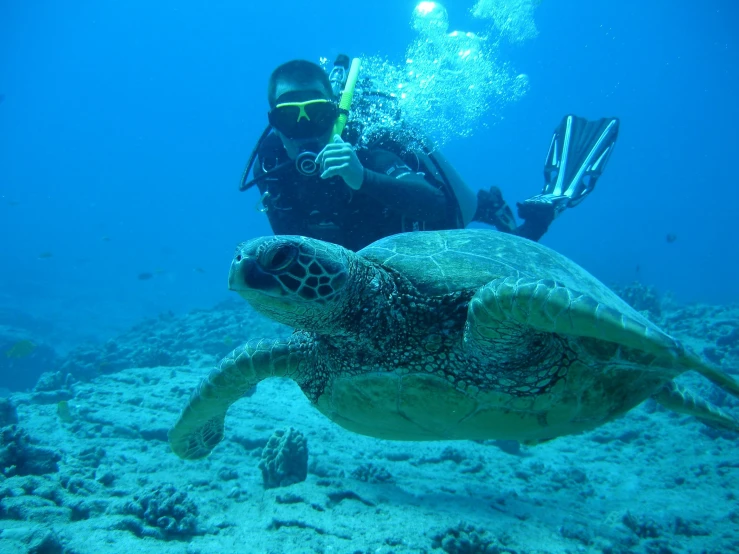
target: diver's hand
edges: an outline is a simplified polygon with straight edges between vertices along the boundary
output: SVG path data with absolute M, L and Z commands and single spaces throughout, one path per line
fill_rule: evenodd
M 316 163 L 319 164 L 321 171 L 321 178 L 326 179 L 339 175 L 351 189 L 355 190 L 359 190 L 362 185 L 364 178 L 364 168 L 358 158 L 351 144 L 344 142 L 339 135 L 334 135 L 333 141 L 328 144 L 319 154 L 316 159 Z

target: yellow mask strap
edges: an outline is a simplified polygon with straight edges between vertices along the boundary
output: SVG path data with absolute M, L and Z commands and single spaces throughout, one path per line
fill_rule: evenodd
M 327 103 L 331 101 L 324 99 L 316 99 L 303 102 L 291 102 L 278 104 L 274 107 L 277 109 L 285 107 L 299 107 L 299 112 L 297 120 L 298 122 L 304 117 L 310 122 L 310 118 L 304 108 L 308 105 L 323 103 Z

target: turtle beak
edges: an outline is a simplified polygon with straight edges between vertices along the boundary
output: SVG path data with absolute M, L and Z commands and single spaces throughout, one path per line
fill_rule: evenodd
M 267 293 L 271 291 L 276 292 L 282 289 L 273 276 L 262 271 L 255 257 L 238 253 L 232 261 L 228 278 L 228 289 L 240 293 L 256 292 Z
M 250 288 L 247 284 L 249 281 L 248 275 L 252 272 L 255 265 L 253 258 L 246 256 L 242 256 L 238 255 L 232 260 L 228 277 L 228 286 L 229 290 L 239 292 Z
M 276 275 L 266 272 L 252 252 L 244 248 L 239 248 L 231 263 L 228 279 L 228 289 L 234 291 L 248 301 L 255 300 L 259 297 L 267 296 L 275 298 L 280 298 L 286 296 L 286 292 Z

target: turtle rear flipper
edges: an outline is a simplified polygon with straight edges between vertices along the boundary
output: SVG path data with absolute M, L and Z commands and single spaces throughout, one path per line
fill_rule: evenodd
M 670 381 L 662 387 L 660 391 L 653 396 L 654 400 L 664 407 L 679 413 L 694 416 L 708 426 L 739 432 L 739 421 L 730 414 L 674 382 Z
M 691 369 L 697 372 L 710 381 L 735 397 L 739 398 L 739 384 L 732 377 L 710 364 L 706 362 L 698 355 L 686 350 L 684 358 L 684 363 Z
M 297 372 L 300 356 L 297 348 L 292 347 L 289 342 L 277 340 L 252 340 L 234 350 L 221 361 L 218 367 L 205 378 L 201 382 L 168 435 L 172 450 L 181 458 L 193 460 L 207 457 L 224 436 L 224 423 L 226 414 L 229 407 L 263 379 L 274 376 L 288 376 Z

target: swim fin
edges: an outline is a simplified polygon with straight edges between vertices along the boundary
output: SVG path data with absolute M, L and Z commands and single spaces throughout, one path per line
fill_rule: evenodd
M 554 132 L 546 158 L 544 170 L 545 184 L 541 193 L 519 204 L 519 214 L 523 219 L 542 211 L 550 211 L 554 219 L 567 208 L 576 206 L 592 192 L 613 150 L 618 135 L 619 125 L 619 118 L 604 118 L 592 121 L 572 115 L 566 115 Z

